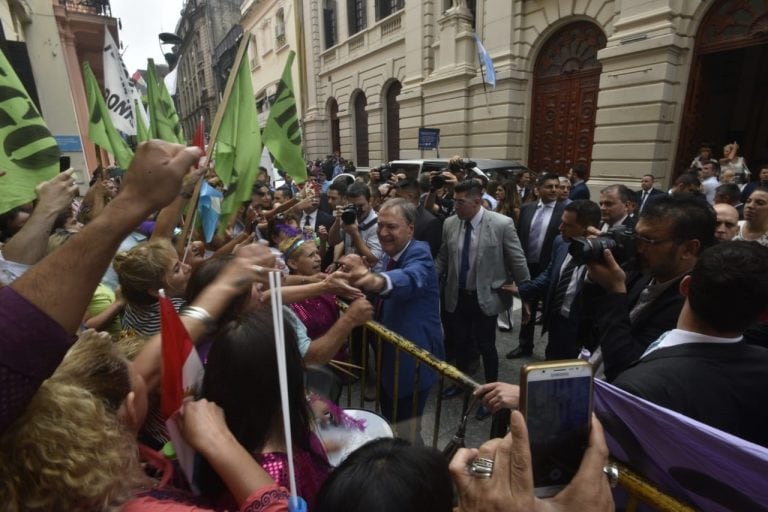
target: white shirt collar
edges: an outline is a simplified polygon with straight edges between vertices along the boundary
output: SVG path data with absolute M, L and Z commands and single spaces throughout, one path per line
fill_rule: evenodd
M 390 257 L 390 259 L 396 261 L 394 262 L 399 262 L 403 254 L 407 249 L 412 241 L 413 240 L 409 240 L 408 242 L 401 251 L 400 251 L 395 255 Z
M 679 329 L 674 329 L 665 333 L 657 340 L 648 347 L 642 357 L 645 357 L 652 352 L 656 350 L 685 344 L 700 343 L 733 344 L 742 341 L 743 336 L 739 336 L 730 338 L 717 337 Z
M 476 230 L 480 224 L 482 220 L 484 214 L 485 208 L 481 207 L 479 210 L 471 220 L 470 218 L 470 222 L 472 226 L 473 230 Z

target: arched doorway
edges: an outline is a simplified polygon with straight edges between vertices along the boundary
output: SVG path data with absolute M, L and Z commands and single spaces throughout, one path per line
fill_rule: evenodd
M 338 104 L 335 98 L 330 98 L 328 106 L 328 117 L 330 124 L 331 148 L 333 153 L 340 152 L 341 151 L 340 132 L 340 124 L 338 114 Z
M 400 151 L 399 141 L 400 130 L 399 117 L 399 105 L 397 101 L 397 97 L 400 93 L 402 88 L 400 81 L 395 81 L 387 88 L 385 97 L 386 109 L 386 144 L 387 152 L 386 157 L 387 161 L 396 160 L 400 158 L 399 149 Z
M 528 167 L 537 172 L 552 172 L 564 175 L 575 163 L 582 163 L 590 168 L 601 67 L 596 53 L 606 45 L 606 37 L 598 26 L 586 21 L 578 21 L 565 26 L 553 34 L 544 45 L 535 63 L 533 82 L 533 90 Z
M 369 155 L 368 116 L 366 111 L 367 101 L 365 94 L 360 90 L 354 96 L 353 104 L 354 108 L 355 144 L 354 152 L 355 154 L 355 165 L 359 167 L 369 167 Z
M 742 0 L 719 0 L 710 7 L 703 19 L 695 38 L 696 45 L 682 119 L 674 174 L 678 174 L 688 168 L 702 143 L 711 144 L 716 158 L 721 158 L 724 144 L 735 141 L 739 143 L 741 155 L 745 157 L 751 170 L 768 161 L 768 102 L 764 91 L 768 78 L 768 7 L 765 2 Z

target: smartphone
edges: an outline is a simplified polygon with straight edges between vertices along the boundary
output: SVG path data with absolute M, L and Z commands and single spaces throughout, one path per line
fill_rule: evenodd
M 71 167 L 71 161 L 70 157 L 65 155 L 66 156 L 62 156 L 59 158 L 60 164 L 60 172 L 63 172 L 67 170 Z
M 525 418 L 529 434 L 532 459 L 535 493 L 539 497 L 553 496 L 568 484 L 578 469 L 583 455 L 588 445 L 593 401 L 593 376 L 592 367 L 587 361 L 576 360 L 550 361 L 525 365 L 521 370 L 521 385 L 520 409 Z

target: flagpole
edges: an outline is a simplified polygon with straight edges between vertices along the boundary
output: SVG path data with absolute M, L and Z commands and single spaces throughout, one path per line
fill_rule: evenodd
M 483 65 L 483 59 L 479 57 L 479 61 L 481 69 L 481 79 L 484 91 L 484 95 L 485 99 L 486 107 L 489 113 L 491 113 L 491 110 L 489 106 L 488 96 L 486 84 L 485 73 L 485 69 Z
M 215 115 L 210 134 L 208 147 L 209 163 L 211 154 L 213 156 L 215 144 L 222 121 L 223 116 L 233 88 L 235 79 L 243 57 L 247 49 L 250 33 L 247 32 L 242 35 L 239 47 L 225 87 L 224 95 Z M 182 230 L 182 235 L 177 242 L 176 248 L 177 252 L 181 252 L 193 226 L 188 215 Z M 202 179 L 197 182 L 191 199 L 189 204 L 196 212 L 202 184 Z

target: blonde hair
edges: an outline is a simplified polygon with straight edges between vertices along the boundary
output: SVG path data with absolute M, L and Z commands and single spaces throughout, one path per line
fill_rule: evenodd
M 56 370 L 51 380 L 66 382 L 78 385 L 92 393 L 98 398 L 102 400 L 111 412 L 116 413 L 128 394 L 132 389 L 127 359 L 108 336 L 103 336 L 93 331 L 85 331 L 79 339 L 69 350 L 60 365 Z
M 168 239 L 162 239 L 140 243 L 126 252 L 118 253 L 114 258 L 113 267 L 118 276 L 122 292 L 128 303 L 147 305 L 155 302 L 156 298 L 149 294 L 146 290 L 157 290 L 165 286 L 165 277 L 171 262 L 179 256 Z
M 150 341 L 151 337 L 149 336 L 126 332 L 126 334 L 116 341 L 115 345 L 118 349 L 128 360 L 133 361 L 138 355 L 146 344 Z
M 92 512 L 117 510 L 147 482 L 139 463 L 137 445 L 131 435 L 119 422 L 116 415 L 108 410 L 103 402 L 86 389 L 61 381 L 49 380 L 43 383 L 23 414 L 0 438 L 0 495 L 3 495 L 5 510 L 14 512 L 19 510 L 38 511 L 60 510 Z

